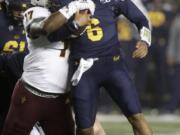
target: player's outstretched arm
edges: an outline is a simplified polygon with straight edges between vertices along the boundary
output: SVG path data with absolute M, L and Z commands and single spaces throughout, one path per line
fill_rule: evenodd
M 148 51 L 148 46 L 152 45 L 151 44 L 151 34 L 150 25 L 149 21 L 142 11 L 130 0 L 120 1 L 122 0 L 117 0 L 114 5 L 115 5 L 115 9 L 114 11 L 116 15 L 120 15 L 121 14 L 125 15 L 128 19 L 136 25 L 140 33 L 140 41 L 137 42 L 135 51 L 133 53 L 133 58 L 143 58 L 147 55 Z
M 51 33 L 55 31 L 61 27 L 67 22 L 67 19 L 62 13 L 58 12 L 54 12 L 56 13 L 51 14 L 49 18 L 48 16 L 48 19 L 46 19 L 42 28 L 44 29 L 42 30 L 46 32 L 44 33 Z
M 77 12 L 83 10 L 89 10 L 91 15 L 93 15 L 95 10 L 95 5 L 93 1 L 91 0 L 85 0 L 87 1 L 81 0 L 77 0 L 79 1 L 73 1 L 71 2 L 66 6 L 62 8 L 58 11 L 49 16 L 45 21 L 43 25 L 43 31 L 47 31 L 45 32 L 48 33 L 48 34 L 53 32 L 57 30 L 70 18 Z
M 54 32 L 50 33 L 47 37 L 48 37 L 49 41 L 53 42 L 58 41 L 63 41 L 68 39 L 72 37 L 77 37 L 84 33 L 85 29 L 86 31 L 86 26 L 89 24 L 90 20 L 90 16 L 92 16 L 88 13 L 87 9 L 86 11 L 80 12 L 79 11 L 76 13 L 74 17 L 73 17 L 69 20 L 68 21 L 64 26 Z

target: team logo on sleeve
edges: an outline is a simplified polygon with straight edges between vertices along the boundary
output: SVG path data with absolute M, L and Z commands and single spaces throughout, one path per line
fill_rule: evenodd
M 115 62 L 120 60 L 120 56 L 119 55 L 117 56 L 113 56 L 113 61 Z
M 24 104 L 26 101 L 27 100 L 25 96 L 24 96 L 22 97 L 21 98 L 21 104 Z

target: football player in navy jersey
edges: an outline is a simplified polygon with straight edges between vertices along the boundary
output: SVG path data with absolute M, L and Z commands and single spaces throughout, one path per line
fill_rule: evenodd
M 16 6 L 13 5 L 13 6 L 2 3 L 1 3 L 4 7 L 0 12 L 0 20 L 1 18 L 0 27 L 1 31 L 0 32 L 1 37 L 0 44 L 0 51 L 3 52 L 10 53 L 14 51 L 18 51 L 23 52 L 26 48 L 26 44 L 25 33 L 23 29 L 21 21 L 18 15 L 23 8 L 26 8 L 26 5 Z M 17 10 L 19 11 L 16 11 Z
M 14 7 L 9 8 L 9 4 L 7 7 L 6 3 L 1 1 L 0 4 L 0 28 L 0 53 L 11 53 L 16 51 L 24 53 L 22 52 L 26 51 L 26 45 L 25 34 L 23 30 L 23 28 L 20 21 L 12 19 L 12 14 L 14 9 L 19 9 L 20 11 L 20 8 Z M 10 96 L 12 92 L 12 90 L 16 81 L 16 75 L 9 77 L 10 72 L 2 72 L 1 70 L 0 75 L 0 90 L 1 88 L 0 95 L 0 129 L 1 129 L 3 125 L 4 119 L 8 110 L 10 98 Z M 14 71 L 16 67 L 11 66 L 11 67 Z
M 94 135 L 94 132 L 92 126 L 95 120 L 96 114 L 97 102 L 97 98 L 99 94 L 99 88 L 104 86 L 109 94 L 117 104 L 124 114 L 128 119 L 132 126 L 135 135 L 152 135 L 152 132 L 144 117 L 136 90 L 135 86 L 128 73 L 119 49 L 120 44 L 118 40 L 116 24 L 117 15 L 118 16 L 121 14 L 125 15 L 131 22 L 135 23 L 140 33 L 141 40 L 137 42 L 136 47 L 134 51 L 132 56 L 135 58 L 143 58 L 147 55 L 148 51 L 148 47 L 151 43 L 151 32 L 149 27 L 149 23 L 147 19 L 141 11 L 133 4 L 131 0 L 94 0 L 96 7 L 95 13 L 91 20 L 91 22 L 84 33 L 79 37 L 71 39 L 71 57 L 70 55 L 71 70 L 73 75 L 71 80 L 73 87 L 72 93 L 72 97 L 74 108 L 77 127 L 77 135 Z M 38 28 L 46 32 L 44 33 L 54 32 L 53 34 L 60 32 L 61 31 L 54 31 L 58 29 L 59 12 L 58 12 L 51 15 L 43 24 L 41 23 Z M 54 40 L 59 40 L 52 38 L 49 34 L 49 39 Z M 52 37 L 58 38 L 56 35 Z M 66 3 L 67 1 L 63 1 Z

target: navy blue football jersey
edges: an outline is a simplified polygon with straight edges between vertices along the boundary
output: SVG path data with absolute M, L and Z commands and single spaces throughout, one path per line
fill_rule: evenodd
M 0 10 L 0 21 L 1 19 L 0 24 L 0 50 L 1 54 L 3 52 L 10 53 L 14 51 L 16 51 L 23 52 L 26 48 L 27 44 L 26 42 L 25 31 L 24 31 L 22 26 L 14 25 L 12 23 L 8 17 L 5 13 L 4 11 Z
M 135 23 L 138 29 L 140 29 L 144 26 L 148 28 L 149 28 L 149 24 L 147 19 L 144 15 L 134 4 L 131 0 L 92 0 L 95 2 L 96 6 L 95 14 L 94 15 L 89 26 L 87 27 L 87 31 L 82 36 L 77 38 L 71 39 L 71 57 L 75 58 L 79 58 L 84 57 L 84 58 L 93 57 L 101 57 L 118 53 L 119 49 L 118 50 L 120 42 L 119 44 L 118 38 L 117 27 L 116 20 L 117 22 L 117 17 L 122 14 L 128 18 L 131 22 Z M 62 0 L 62 4 L 67 4 L 70 0 L 66 2 Z
M 25 51 L 21 52 L 17 52 L 9 54 L 10 53 L 6 54 L 0 54 L 0 72 L 2 71 L 6 71 L 4 72 L 7 73 L 9 76 L 14 77 L 17 79 L 20 78 L 23 72 L 23 66 L 24 58 L 28 53 L 28 51 Z

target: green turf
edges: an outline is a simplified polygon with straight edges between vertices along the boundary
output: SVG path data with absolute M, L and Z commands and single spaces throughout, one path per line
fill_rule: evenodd
M 160 122 L 154 122 L 156 123 L 151 122 L 150 124 L 152 128 L 154 133 L 153 135 L 180 135 L 180 122 L 174 123 L 162 122 L 164 123 Z M 107 135 L 133 135 L 131 127 L 127 122 L 104 122 L 102 123 L 104 130 L 105 128 L 106 134 Z

